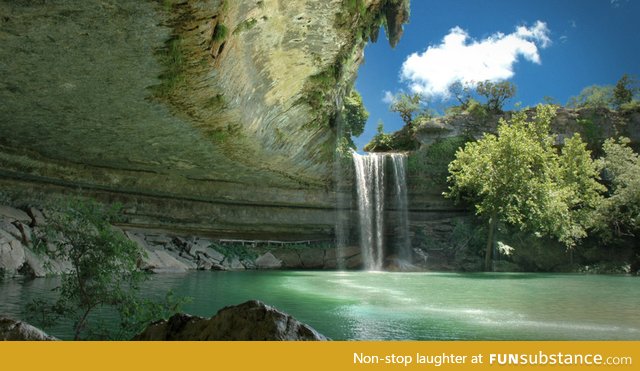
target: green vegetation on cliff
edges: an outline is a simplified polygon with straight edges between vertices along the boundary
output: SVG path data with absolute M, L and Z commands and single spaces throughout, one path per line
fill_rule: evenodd
M 576 241 L 586 236 L 589 220 L 587 212 L 595 209 L 603 188 L 598 182 L 598 168 L 578 135 L 565 141 L 565 146 L 560 154 L 554 146 L 554 139 L 550 132 L 550 125 L 556 111 L 550 106 L 539 106 L 534 121 L 528 121 L 526 113 L 517 112 L 509 122 L 501 118 L 497 135 L 487 134 L 477 142 L 471 142 L 456 153 L 456 158 L 449 166 L 451 187 L 445 196 L 452 198 L 469 198 L 475 205 L 476 213 L 484 218 L 489 225 L 485 257 L 485 269 L 489 269 L 493 250 L 494 235 L 498 220 L 532 232 L 554 236 L 569 247 L 575 246 Z

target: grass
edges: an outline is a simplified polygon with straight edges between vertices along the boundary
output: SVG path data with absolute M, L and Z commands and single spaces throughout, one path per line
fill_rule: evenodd
M 222 42 L 227 39 L 228 33 L 228 29 L 224 24 L 220 23 L 217 23 L 215 27 L 213 32 L 212 39 L 213 42 Z
M 165 71 L 160 76 L 161 82 L 155 89 L 156 95 L 162 97 L 168 97 L 174 89 L 185 81 L 184 73 L 185 65 L 185 59 L 182 48 L 182 37 L 176 36 L 167 41 L 164 48 L 159 52 L 161 60 L 165 66 Z

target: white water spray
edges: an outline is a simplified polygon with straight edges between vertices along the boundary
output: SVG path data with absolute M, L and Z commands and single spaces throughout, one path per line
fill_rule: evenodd
M 360 245 L 364 268 L 368 270 L 382 270 L 387 251 L 395 253 L 397 260 L 401 260 L 403 264 L 411 264 L 411 253 L 408 235 L 408 223 L 406 173 L 406 157 L 401 154 L 389 154 L 373 153 L 366 155 L 360 155 L 354 152 L 353 157 L 356 173 L 356 183 L 360 229 Z M 385 197 L 387 192 L 386 188 L 385 167 L 387 158 L 390 158 L 393 169 L 393 175 L 392 179 L 394 183 L 393 191 L 395 199 L 393 203 L 395 208 L 392 220 L 398 222 L 391 239 L 395 242 L 394 246 L 388 246 L 385 240 L 385 216 L 386 206 Z

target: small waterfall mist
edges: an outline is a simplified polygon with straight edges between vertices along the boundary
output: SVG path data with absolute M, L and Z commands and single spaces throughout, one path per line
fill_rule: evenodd
M 360 243 L 363 265 L 366 270 L 382 270 L 385 264 L 385 259 L 391 256 L 395 258 L 395 264 L 400 267 L 411 264 L 411 252 L 408 233 L 408 210 L 406 176 L 406 156 L 402 154 L 394 154 L 374 153 L 362 155 L 353 152 L 353 158 L 355 169 L 360 231 Z M 386 234 L 387 224 L 394 224 L 393 232 L 390 241 L 386 241 Z M 392 168 L 392 177 L 385 177 L 388 157 Z M 388 193 L 394 194 L 390 203 L 384 200 Z M 393 181 L 393 186 L 389 191 L 386 186 L 386 181 Z M 390 216 L 391 223 L 385 221 L 385 212 Z
M 346 270 L 345 253 L 349 240 L 349 222 L 351 199 L 350 186 L 344 176 L 345 168 L 342 156 L 338 149 L 340 145 L 340 140 L 345 137 L 344 120 L 342 109 L 338 109 L 335 120 L 337 142 L 336 145 L 336 150 L 334 154 L 334 188 L 336 196 L 336 221 L 335 225 L 336 251 L 337 268 L 340 270 Z M 338 94 L 335 101 L 336 107 L 342 107 L 342 94 Z

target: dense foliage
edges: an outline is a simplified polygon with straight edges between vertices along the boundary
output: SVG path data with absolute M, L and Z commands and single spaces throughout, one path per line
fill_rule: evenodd
M 159 304 L 139 299 L 137 290 L 145 275 L 137 269 L 137 263 L 144 253 L 140 247 L 111 225 L 117 216 L 118 207 L 106 208 L 96 203 L 79 200 L 71 200 L 48 211 L 47 234 L 39 242 L 40 252 L 60 261 L 68 261 L 71 265 L 71 270 L 62 274 L 60 286 L 54 290 L 59 294 L 55 301 L 49 302 L 42 299 L 33 300 L 27 307 L 27 314 L 44 328 L 63 320 L 71 320 L 73 324 L 74 339 L 79 339 L 84 336 L 94 338 L 126 338 L 140 331 L 149 322 L 166 316 L 177 309 L 178 302 L 167 295 L 168 305 Z M 107 327 L 91 321 L 91 314 L 106 308 L 114 309 L 119 313 L 120 323 L 119 328 Z
M 352 90 L 350 94 L 344 98 L 344 104 L 343 112 L 344 126 L 344 132 L 349 138 L 352 136 L 359 136 L 363 133 L 365 125 L 369 116 L 368 112 L 364 106 L 361 95 L 356 90 Z
M 414 117 L 422 110 L 422 96 L 418 93 L 413 94 L 399 93 L 394 99 L 390 106 L 390 110 L 393 112 L 397 112 L 400 116 L 405 125 L 411 127 L 414 121 Z
M 393 136 L 384 132 L 384 125 L 382 121 L 379 121 L 377 127 L 377 131 L 372 139 L 364 148 L 365 151 L 374 152 L 380 152 L 389 151 L 393 149 Z
M 623 109 L 630 108 L 640 89 L 638 88 L 636 79 L 628 74 L 624 74 L 618 81 L 615 86 L 607 85 L 594 85 L 584 88 L 578 96 L 571 97 L 566 105 L 571 108 L 594 108 Z
M 448 88 L 449 93 L 459 104 L 453 112 L 467 111 L 473 104 L 479 104 L 479 100 L 485 100 L 483 107 L 490 112 L 498 113 L 502 112 L 503 107 L 506 101 L 514 97 L 516 93 L 516 86 L 509 81 L 495 82 L 487 80 L 476 83 L 464 84 L 458 81 L 451 84 Z
M 514 97 L 516 93 L 516 88 L 514 84 L 508 81 L 494 82 L 488 80 L 477 83 L 476 88 L 475 87 L 477 94 L 486 99 L 486 105 L 487 109 L 493 112 L 502 112 L 505 101 Z
M 618 109 L 623 105 L 631 102 L 635 94 L 638 90 L 635 79 L 628 75 L 629 74 L 624 74 L 616 84 L 613 91 L 613 96 L 614 104 Z
M 468 198 L 474 203 L 477 214 L 489 222 L 489 227 L 485 257 L 485 269 L 489 268 L 493 248 L 494 232 L 499 220 L 524 230 L 556 237 L 568 247 L 574 246 L 576 241 L 584 237 L 589 226 L 587 212 L 595 208 L 603 187 L 598 182 L 598 168 L 578 135 L 567 140 L 561 154 L 554 146 L 554 139 L 550 132 L 550 124 L 555 115 L 555 107 L 540 105 L 532 121 L 528 119 L 526 112 L 516 112 L 510 121 L 500 120 L 497 135 L 487 134 L 476 142 L 471 142 L 457 152 L 455 160 L 449 165 L 449 190 L 445 195 L 451 198 Z
M 598 230 L 609 240 L 625 236 L 637 236 L 640 232 L 640 156 L 628 146 L 629 138 L 620 138 L 616 140 L 610 138 L 605 141 L 603 147 L 604 157 L 602 158 L 604 169 L 604 176 L 609 186 L 609 196 L 599 206 L 596 216 Z

